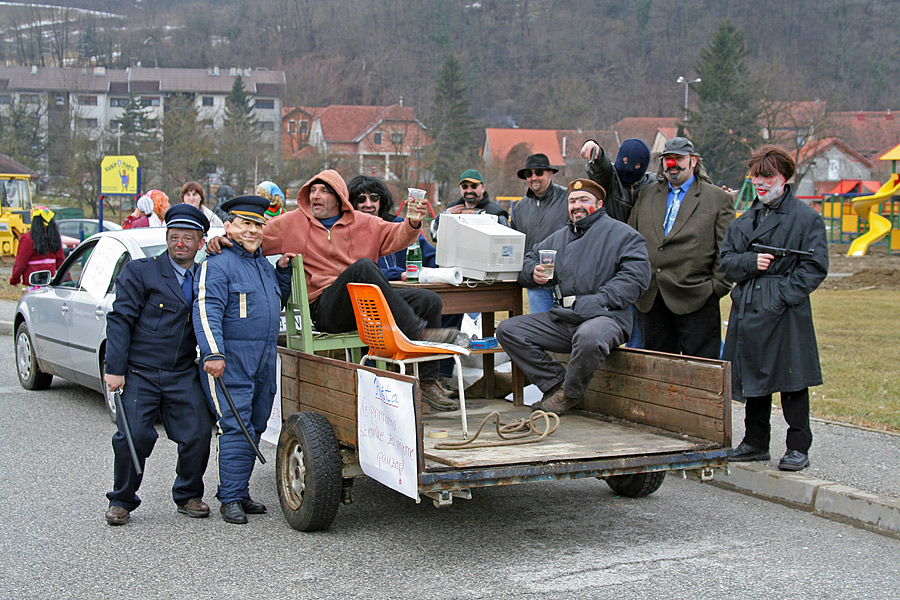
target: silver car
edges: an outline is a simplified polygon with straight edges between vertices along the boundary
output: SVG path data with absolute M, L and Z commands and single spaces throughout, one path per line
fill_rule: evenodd
M 102 232 L 87 239 L 72 252 L 51 280 L 47 271 L 32 273 L 31 284 L 42 286 L 25 294 L 19 301 L 14 323 L 17 374 L 22 387 L 31 390 L 48 389 L 54 374 L 104 394 L 109 415 L 115 421 L 115 399 L 103 382 L 104 356 L 106 340 L 106 318 L 115 298 L 115 279 L 128 261 L 156 255 L 166 251 L 166 229 L 161 227 Z M 222 228 L 212 228 L 207 236 L 225 235 Z M 201 260 L 205 255 L 202 249 L 196 260 Z

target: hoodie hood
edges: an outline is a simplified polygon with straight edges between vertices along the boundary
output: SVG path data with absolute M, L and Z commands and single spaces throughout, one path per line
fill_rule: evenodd
M 342 219 L 348 215 L 352 215 L 354 211 L 353 207 L 349 199 L 349 192 L 345 181 L 337 171 L 330 169 L 321 172 L 309 179 L 299 190 L 297 196 L 298 209 L 311 216 L 311 206 L 309 198 L 309 191 L 314 181 L 321 180 L 328 184 L 335 192 L 338 196 L 340 201 L 340 210 L 343 214 Z

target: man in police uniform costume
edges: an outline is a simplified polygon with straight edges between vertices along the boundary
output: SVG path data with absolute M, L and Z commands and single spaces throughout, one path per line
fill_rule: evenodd
M 261 196 L 240 196 L 224 203 L 226 235 L 234 244 L 222 248 L 221 254 L 210 255 L 202 264 L 197 282 L 197 300 L 194 307 L 194 328 L 200 348 L 203 373 L 201 377 L 203 387 L 218 418 L 218 444 L 219 484 L 217 497 L 221 503 L 220 510 L 226 523 L 247 524 L 247 514 L 266 513 L 266 506 L 249 498 L 249 481 L 255 462 L 254 450 L 242 431 L 216 379 L 221 379 L 231 395 L 238 413 L 257 445 L 270 414 L 276 389 L 276 348 L 280 322 L 281 293 L 274 269 L 259 249 L 269 201 Z M 286 252 L 277 263 L 284 269 L 294 254 Z
M 209 459 L 212 418 L 204 398 L 195 363 L 197 345 L 191 322 L 193 297 L 194 258 L 209 227 L 208 219 L 195 207 L 180 203 L 167 211 L 167 253 L 129 262 L 116 282 L 116 299 L 107 318 L 107 344 L 105 356 L 105 382 L 110 390 L 122 389 L 122 405 L 130 427 L 138 460 L 142 468 L 158 437 L 155 427 L 157 416 L 161 418 L 169 438 L 178 444 L 177 476 L 172 491 L 178 512 L 194 517 L 208 517 L 209 507 L 203 500 L 203 476 Z M 120 415 L 112 444 L 115 452 L 114 490 L 108 493 L 109 505 L 105 518 L 110 525 L 124 525 L 141 502 L 137 494 L 142 478 L 135 470 Z

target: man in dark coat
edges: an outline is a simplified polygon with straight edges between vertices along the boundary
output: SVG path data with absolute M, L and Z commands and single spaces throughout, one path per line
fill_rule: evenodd
M 510 226 L 514 229 L 526 234 L 525 251 L 531 250 L 534 245 L 565 226 L 568 220 L 567 199 L 566 188 L 552 182 L 553 175 L 559 171 L 550 165 L 549 159 L 543 152 L 527 157 L 525 167 L 517 171 L 517 176 L 528 183 L 528 189 L 525 195 L 517 201 L 510 217 Z M 545 287 L 527 288 L 530 313 L 544 312 L 553 307 L 553 301 L 551 290 Z
M 649 289 L 636 301 L 644 349 L 718 359 L 721 346 L 721 323 L 719 299 L 730 291 L 732 283 L 719 264 L 719 251 L 725 232 L 734 219 L 732 196 L 702 178 L 700 158 L 689 139 L 677 137 L 668 141 L 660 158 L 663 171 L 660 181 L 643 187 L 628 222 L 646 239 L 652 269 Z
M 606 190 L 589 179 L 576 179 L 567 186 L 570 224 L 536 245 L 526 256 L 518 280 L 525 287 L 545 284 L 550 280 L 539 258 L 540 250 L 556 250 L 554 279 L 557 283 L 559 305 L 547 312 L 511 317 L 498 326 L 496 336 L 511 359 L 543 393 L 543 400 L 531 406 L 533 410 L 539 409 L 560 414 L 579 404 L 594 373 L 612 349 L 620 345 L 628 338 L 632 323 L 629 307 L 647 286 L 650 278 L 650 268 L 644 239 L 630 227 L 607 216 L 602 208 Z M 572 353 L 567 368 L 549 356 L 548 351 Z
M 179 203 L 165 213 L 167 253 L 129 262 L 117 280 L 113 310 L 107 317 L 107 339 L 104 380 L 110 390 L 122 390 L 122 402 L 141 468 L 151 452 L 158 436 L 155 425 L 159 416 L 170 439 L 178 444 L 177 476 L 172 491 L 178 512 L 194 517 L 208 517 L 209 507 L 202 499 L 204 490 L 203 477 L 208 461 L 213 420 L 203 395 L 195 362 L 197 345 L 191 323 L 196 254 L 210 223 L 198 208 Z M 112 442 L 115 454 L 114 469 L 114 489 L 107 494 L 109 505 L 105 518 L 110 525 L 123 525 L 141 502 L 137 492 L 143 478 L 134 469 L 121 416 Z
M 476 169 L 468 169 L 462 173 L 459 183 L 461 197 L 449 205 L 445 211 L 454 214 L 489 214 L 496 215 L 500 224 L 509 227 L 509 215 L 507 211 L 491 200 L 485 186 L 483 176 Z M 431 224 L 432 239 L 437 241 L 437 233 L 440 216 L 440 212 Z
M 787 451 L 779 464 L 779 469 L 795 471 L 808 467 L 812 434 L 809 423 L 809 386 L 820 385 L 822 380 L 809 296 L 826 277 L 828 269 L 828 250 L 823 220 L 818 213 L 797 199 L 786 182 L 794 173 L 795 163 L 788 153 L 774 146 L 765 146 L 753 154 L 748 165 L 758 199 L 728 229 L 721 250 L 721 266 L 737 284 L 731 294 L 733 301 L 724 350 L 723 358 L 732 362 L 733 392 L 735 399 L 746 399 L 745 437 L 730 459 L 737 461 L 769 460 L 771 394 L 780 391 L 784 417 L 789 426 L 786 441 Z M 774 252 L 756 248 L 754 244 L 800 251 L 808 254 Z

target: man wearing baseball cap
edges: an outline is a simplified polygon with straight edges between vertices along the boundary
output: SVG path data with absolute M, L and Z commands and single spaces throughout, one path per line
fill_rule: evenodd
M 480 172 L 474 169 L 468 169 L 461 174 L 459 184 L 461 197 L 447 207 L 446 212 L 453 214 L 492 214 L 498 216 L 498 221 L 501 225 L 509 226 L 509 215 L 507 211 L 491 200 L 485 186 L 484 180 Z M 437 231 L 440 215 L 438 214 L 432 224 L 432 237 L 436 242 L 437 236 Z
M 569 220 L 566 226 L 535 245 L 526 255 L 518 280 L 525 287 L 550 284 L 554 287 L 556 304 L 550 311 L 513 317 L 499 324 L 496 336 L 511 359 L 543 393 L 543 399 L 531 407 L 560 414 L 579 405 L 585 390 L 595 371 L 612 349 L 622 344 L 630 334 L 632 318 L 629 308 L 647 287 L 651 275 L 645 240 L 629 226 L 608 216 L 603 207 L 607 191 L 591 179 L 575 179 L 567 187 Z M 551 279 L 539 259 L 541 250 L 555 250 L 555 271 Z M 547 351 L 571 353 L 568 366 L 564 366 Z
M 141 502 L 137 494 L 142 478 L 133 465 L 123 418 L 127 421 L 141 469 L 159 437 L 154 426 L 160 417 L 170 439 L 178 444 L 177 474 L 172 493 L 178 512 L 196 518 L 209 516 L 209 507 L 202 499 L 204 491 L 203 476 L 209 459 L 212 419 L 203 395 L 195 362 L 197 344 L 191 322 L 196 267 L 194 261 L 210 222 L 199 209 L 187 204 L 177 204 L 165 212 L 167 253 L 130 261 L 117 279 L 113 310 L 107 316 L 107 340 L 104 380 L 110 391 L 122 390 L 121 404 L 126 414 L 117 418 L 118 429 L 112 440 L 114 452 L 114 489 L 106 495 L 110 503 L 105 516 L 108 525 L 124 525 Z
M 646 239 L 652 269 L 650 287 L 636 302 L 645 349 L 710 358 L 719 358 L 721 343 L 721 323 L 719 299 L 730 291 L 732 282 L 720 265 L 719 252 L 727 228 L 734 221 L 735 213 L 731 196 L 702 175 L 700 158 L 691 141 L 683 137 L 676 137 L 667 141 L 660 159 L 659 181 L 643 187 L 628 222 Z
M 525 167 L 516 172 L 519 179 L 526 180 L 528 188 L 526 194 L 515 204 L 510 219 L 510 226 L 514 229 L 526 234 L 525 250 L 530 250 L 532 246 L 566 225 L 568 218 L 566 188 L 552 182 L 553 175 L 559 171 L 551 165 L 546 154 L 538 153 L 527 157 Z M 529 312 L 533 313 L 547 311 L 554 305 L 550 289 L 544 287 L 528 288 Z

